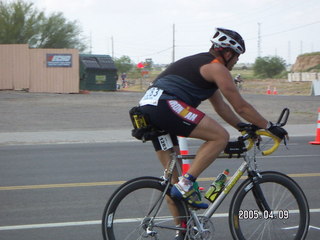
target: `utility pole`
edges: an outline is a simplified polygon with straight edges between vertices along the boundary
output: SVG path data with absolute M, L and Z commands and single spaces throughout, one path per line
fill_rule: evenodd
M 287 65 L 290 65 L 291 63 L 291 43 L 292 42 L 288 41 L 288 60 Z
M 112 35 L 111 40 L 112 54 L 112 59 L 114 59 L 114 42 L 113 37 Z
M 90 44 L 89 48 L 90 50 L 90 54 L 92 54 L 92 33 L 90 30 Z
M 172 55 L 172 62 L 176 61 L 175 60 L 175 24 L 173 24 L 173 43 L 172 50 L 173 48 Z
M 261 23 L 258 23 L 258 57 L 261 57 L 261 32 L 260 31 Z

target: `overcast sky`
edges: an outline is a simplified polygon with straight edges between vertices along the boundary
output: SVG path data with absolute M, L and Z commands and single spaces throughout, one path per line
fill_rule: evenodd
M 168 63 L 172 62 L 173 42 L 173 24 L 175 24 L 175 60 L 179 59 L 185 56 L 208 50 L 211 44 L 210 40 L 214 32 L 215 27 L 229 28 L 238 31 L 243 37 L 246 43 L 247 52 L 241 56 L 239 62 L 244 63 L 253 63 L 258 55 L 258 23 L 260 23 L 261 48 L 261 56 L 280 56 L 289 63 L 293 63 L 298 55 L 302 53 L 320 51 L 320 0 L 314 0 L 218 0 L 94 0 L 31 0 L 39 10 L 43 10 L 48 14 L 54 12 L 62 12 L 67 19 L 71 21 L 76 20 L 82 28 L 83 34 L 88 39 L 89 47 L 91 41 L 92 53 L 112 55 L 112 48 L 114 52 L 114 57 L 128 56 L 136 63 L 150 57 L 156 63 Z

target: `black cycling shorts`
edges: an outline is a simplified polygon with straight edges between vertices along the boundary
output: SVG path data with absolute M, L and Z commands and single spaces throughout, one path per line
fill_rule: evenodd
M 194 129 L 199 123 L 205 115 L 204 113 L 180 100 L 159 100 L 158 104 L 157 106 L 149 105 L 141 106 L 140 108 L 142 112 L 148 115 L 150 122 L 158 128 L 167 131 L 171 136 L 174 145 L 178 145 L 177 136 L 188 137 Z M 156 144 L 154 140 L 153 142 L 156 150 L 160 150 Z

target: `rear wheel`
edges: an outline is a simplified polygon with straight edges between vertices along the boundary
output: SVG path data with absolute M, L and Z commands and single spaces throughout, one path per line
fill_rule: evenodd
M 259 181 L 259 185 L 266 202 L 256 201 L 256 197 L 255 188 L 252 183 L 251 179 L 247 179 L 236 191 L 231 202 L 229 213 L 229 221 L 230 229 L 234 239 L 245 240 L 253 239 L 256 240 L 275 240 L 279 239 L 294 240 L 301 240 L 305 239 L 308 231 L 310 214 L 307 200 L 303 192 L 296 182 L 287 176 L 283 174 L 275 172 L 263 172 Z
M 164 193 L 165 189 L 165 185 L 161 184 L 163 180 L 152 177 L 144 177 L 140 178 L 134 179 L 120 186 L 112 196 L 106 206 L 103 214 L 102 225 L 103 236 L 105 240 L 130 240 L 147 238 L 148 239 L 164 239 L 172 240 L 179 229 L 181 234 L 186 226 L 188 211 L 184 202 L 173 200 L 169 197 L 168 193 Z M 168 206 L 169 203 L 175 204 L 181 217 L 173 218 Z M 176 227 L 179 223 L 183 227 Z M 165 194 L 166 198 L 162 198 Z

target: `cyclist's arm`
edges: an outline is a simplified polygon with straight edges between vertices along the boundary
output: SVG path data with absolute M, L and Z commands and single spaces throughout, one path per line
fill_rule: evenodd
M 243 99 L 238 90 L 233 82 L 232 76 L 227 68 L 223 65 L 219 63 L 210 63 L 212 64 L 207 64 L 201 67 L 201 74 L 207 81 L 211 82 L 215 82 L 219 88 L 222 94 L 228 101 L 232 106 L 233 108 L 242 118 L 255 125 L 262 128 L 266 128 L 268 121 L 254 109 L 252 105 L 248 103 L 245 99 Z
M 235 128 L 238 129 L 238 128 L 237 124 L 241 122 L 241 121 L 238 117 L 230 107 L 224 100 L 219 90 L 217 90 L 209 99 L 210 103 L 211 103 L 215 110 L 219 115 L 222 119 Z

